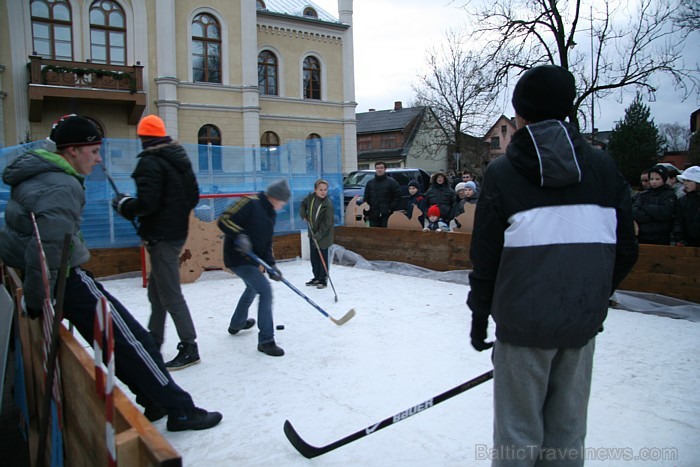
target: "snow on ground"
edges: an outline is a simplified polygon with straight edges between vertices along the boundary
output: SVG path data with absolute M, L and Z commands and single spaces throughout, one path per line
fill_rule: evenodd
M 469 344 L 470 313 L 465 304 L 468 286 L 336 265 L 330 271 L 340 300 L 334 304 L 332 287 L 322 290 L 303 286 L 311 277 L 311 262 L 299 259 L 279 263 L 286 278 L 336 319 L 353 307 L 358 314 L 344 326 L 337 326 L 282 283 L 273 283 L 275 322 L 287 328 L 276 332 L 276 341 L 287 353 L 279 359 L 257 352 L 257 327 L 232 336 L 227 333 L 228 322 L 244 286 L 240 278 L 223 271 L 206 272 L 196 283 L 182 285 L 197 328 L 202 363 L 174 373 L 175 380 L 193 395 L 196 405 L 224 413 L 223 423 L 211 430 L 168 433 L 165 419 L 154 424 L 183 456 L 185 466 L 273 465 L 282 466 L 487 466 L 492 432 L 492 382 L 487 382 L 430 409 L 310 461 L 301 456 L 284 437 L 283 423 L 288 418 L 305 441 L 321 447 L 413 406 L 491 369 L 490 352 L 477 353 Z M 586 465 L 695 466 L 700 458 L 700 323 L 611 309 L 603 332 L 597 339 L 592 392 L 589 409 Z M 138 277 L 103 281 L 106 287 L 144 324 L 150 313 L 147 297 Z M 163 350 L 165 360 L 173 358 L 178 339 L 171 321 Z M 257 300 L 251 309 L 251 317 L 256 317 Z

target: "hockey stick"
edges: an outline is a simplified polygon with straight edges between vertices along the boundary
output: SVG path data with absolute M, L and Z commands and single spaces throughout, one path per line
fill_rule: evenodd
M 45 391 L 43 395 L 42 404 L 44 419 L 40 429 L 40 436 L 38 442 L 37 461 L 37 465 L 44 465 L 44 460 L 46 448 L 55 373 L 56 369 L 59 339 L 58 339 L 60 324 L 63 318 L 63 304 L 72 236 L 70 233 L 65 233 L 60 263 L 60 267 L 55 288 L 55 304 L 53 321 L 51 325 L 51 333 L 47 363 L 47 370 L 45 387 Z M 40 252 L 42 266 L 42 270 L 46 271 L 46 264 L 43 249 L 39 232 L 35 217 L 31 212 L 31 216 L 35 231 Z M 48 287 L 46 292 L 50 293 Z M 46 285 L 48 286 L 48 278 Z
M 339 319 L 335 319 L 292 284 L 281 275 L 281 281 L 315 308 L 334 323 L 339 326 L 344 324 L 352 318 L 356 314 L 354 309 L 349 310 L 344 316 Z M 246 254 L 260 265 L 264 267 L 268 274 L 275 274 L 274 270 L 265 261 L 260 258 L 253 252 L 249 250 Z
M 312 446 L 302 439 L 287 419 L 284 424 L 284 432 L 286 436 L 295 449 L 305 457 L 310 459 L 321 455 L 357 440 L 405 419 L 425 410 L 483 383 L 493 378 L 493 369 L 481 375 L 461 384 L 432 398 L 374 424 L 329 444 L 321 447 Z
M 103 164 L 102 168 L 105 175 L 109 182 L 112 187 L 113 190 L 117 196 L 121 196 L 123 195 L 119 190 L 115 182 Z M 135 221 L 131 218 L 131 222 L 134 228 L 134 229 L 138 231 L 138 228 Z
M 320 248 L 318 242 L 314 236 L 312 235 L 311 237 L 313 240 L 317 250 L 318 251 L 321 262 L 327 275 L 327 278 L 330 283 L 333 290 L 335 296 L 334 299 L 337 304 L 338 300 L 338 297 L 331 278 L 329 272 L 326 262 L 324 259 Z

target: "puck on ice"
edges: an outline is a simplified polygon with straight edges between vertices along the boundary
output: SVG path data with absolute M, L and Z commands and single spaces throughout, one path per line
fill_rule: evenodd
M 284 330 L 285 328 L 285 326 L 281 324 L 280 324 L 276 326 L 276 329 L 279 330 Z

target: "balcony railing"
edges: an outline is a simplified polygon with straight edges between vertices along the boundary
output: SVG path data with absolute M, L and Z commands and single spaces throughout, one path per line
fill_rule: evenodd
M 96 102 L 123 103 L 129 107 L 129 123 L 136 125 L 145 107 L 146 97 L 143 91 L 143 65 L 122 66 L 71 61 L 49 60 L 33 54 L 30 58 L 30 79 L 29 88 L 30 110 L 30 121 L 41 121 L 44 101 L 48 98 L 53 99 L 75 99 Z

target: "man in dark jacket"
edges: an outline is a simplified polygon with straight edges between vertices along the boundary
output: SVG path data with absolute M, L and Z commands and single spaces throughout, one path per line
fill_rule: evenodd
M 262 267 L 247 254 L 251 252 L 271 266 L 270 279 L 280 281 L 283 275 L 276 266 L 272 249 L 276 212 L 284 207 L 291 197 L 289 185 L 285 179 L 281 179 L 268 186 L 266 190 L 255 195 L 242 197 L 227 208 L 218 221 L 218 227 L 225 233 L 224 246 L 224 264 L 243 280 L 246 287 L 231 318 L 228 330 L 230 334 L 234 335 L 255 325 L 256 320 L 248 317 L 248 311 L 256 296 L 259 295 L 258 310 L 258 350 L 270 356 L 284 356 L 284 350 L 275 343 L 272 309 L 272 290 L 269 282 L 264 276 Z
M 151 422 L 168 415 L 167 430 L 174 431 L 207 429 L 216 425 L 223 419 L 220 413 L 197 408 L 189 394 L 177 385 L 168 371 L 152 337 L 117 299 L 110 294 L 83 266 L 91 257 L 80 230 L 80 223 L 85 203 L 85 180 L 95 165 L 102 162 L 100 156 L 101 135 L 93 123 L 85 118 L 73 115 L 64 117 L 56 124 L 51 136 L 56 145 L 55 153 L 41 149 L 28 152 L 16 158 L 8 165 L 3 174 L 3 181 L 11 187 L 11 197 L 5 212 L 5 225 L 0 234 L 0 257 L 5 264 L 22 269 L 24 297 L 28 314 L 35 319 L 40 313 L 45 297 L 37 241 L 32 229 L 31 212 L 35 216 L 45 253 L 50 279 L 51 298 L 55 297 L 56 280 L 61 260 L 61 252 L 65 234 L 70 233 L 72 237 L 63 305 L 65 316 L 89 344 L 93 342 L 96 311 L 101 299 L 107 299 L 114 324 L 114 358 L 116 375 L 136 396 L 136 402 L 146 407 L 144 414 Z M 66 387 L 65 391 L 80 391 L 84 388 Z
M 467 302 L 472 311 L 471 345 L 479 352 L 494 346 L 492 358 L 494 369 L 494 466 L 533 466 L 540 459 L 552 459 L 556 465 L 582 465 L 595 338 L 607 314 L 609 297 L 633 266 L 639 250 L 634 234 L 629 187 L 610 156 L 590 146 L 572 126 L 562 121 L 570 114 L 576 94 L 574 76 L 562 67 L 547 65 L 533 68 L 523 74 L 516 85 L 512 98 L 518 128 L 503 157 L 497 158 L 487 168 L 477 207 L 470 253 L 474 268 L 470 276 L 471 289 Z M 496 343 L 486 341 L 489 314 L 496 323 Z
M 148 283 L 148 296 L 152 307 L 148 328 L 159 348 L 164 340 L 166 315 L 170 313 L 179 336 L 178 353 L 174 359 L 166 363 L 166 367 L 172 371 L 181 369 L 200 362 L 194 323 L 180 286 L 179 262 L 180 255 L 187 238 L 190 214 L 199 201 L 199 188 L 188 156 L 183 146 L 173 141 L 166 133 L 164 122 L 156 115 L 148 115 L 139 122 L 137 133 L 141 140 L 143 151 L 138 155 L 139 161 L 132 175 L 136 182 L 137 196 L 122 195 L 115 198 L 113 204 L 118 213 L 130 220 L 139 218 L 138 234 L 143 240 L 150 257 L 151 268 Z
M 389 218 L 393 212 L 399 209 L 402 196 L 400 186 L 396 180 L 386 174 L 386 164 L 380 160 L 375 163 L 375 177 L 367 183 L 364 194 L 364 201 L 368 203 L 370 208 L 365 214 L 369 222 L 370 227 L 387 227 Z

